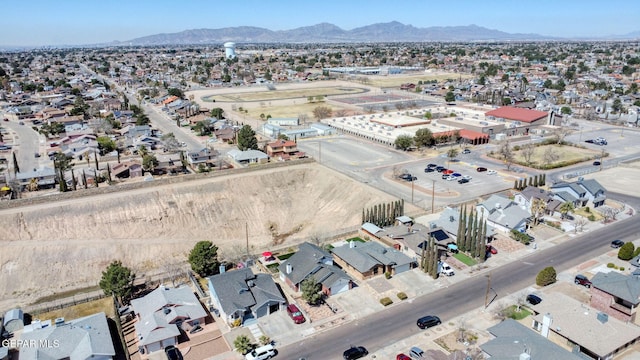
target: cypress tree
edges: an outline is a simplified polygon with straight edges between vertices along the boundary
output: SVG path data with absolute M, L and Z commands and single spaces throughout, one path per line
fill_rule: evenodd
M 12 154 L 13 167 L 14 173 L 14 175 L 15 177 L 17 173 L 20 172 L 19 166 L 17 161 L 16 154 L 14 151 Z
M 433 244 L 431 248 L 432 252 L 431 273 L 432 276 L 435 280 L 438 276 L 438 271 L 437 273 L 439 259 L 438 258 L 438 251 L 436 245 L 435 247 L 435 242 L 431 242 Z
M 463 212 L 463 216 L 460 220 L 462 224 L 462 230 L 457 242 L 458 242 L 458 246 L 460 251 L 465 251 L 465 244 L 467 229 L 467 222 L 468 216 L 466 206 L 465 204 Z
M 422 243 L 422 247 L 420 265 L 420 269 L 424 272 L 426 272 L 426 249 L 426 245 L 427 245 L 426 241 L 423 241 Z
M 387 224 L 387 219 L 386 208 L 383 203 L 382 205 L 381 212 L 381 222 L 382 226 L 386 226 Z
M 391 203 L 387 203 L 387 216 L 386 225 L 388 226 L 393 224 L 395 217 L 393 217 L 393 215 L 391 207 L 392 204 Z
M 72 184 L 72 188 L 75 192 L 77 189 L 77 184 L 75 176 L 74 171 L 72 168 L 71 170 Z
M 475 216 L 473 221 L 470 225 L 471 229 L 471 233 L 468 252 L 471 256 L 475 257 L 476 252 L 477 248 L 477 241 L 478 223 L 478 219 L 477 214 L 473 214 L 477 216 Z
M 486 247 L 487 243 L 486 242 L 487 224 L 486 220 L 485 220 L 481 218 L 481 224 L 482 228 L 480 240 L 480 247 L 482 250 L 480 253 L 480 257 L 483 262 L 486 260 Z
M 539 175 L 535 175 L 534 177 L 533 186 L 538 187 L 539 181 Z
M 362 223 L 363 225 L 366 221 L 365 220 L 365 210 L 363 207 L 362 212 Z
M 400 216 L 403 216 L 404 214 L 404 199 L 401 199 L 400 208 Z
M 543 186 L 546 185 L 546 174 L 542 174 L 542 184 Z
M 518 180 L 515 180 L 514 183 L 514 189 L 517 190 L 518 190 Z
M 529 186 L 533 186 L 533 177 L 529 177 L 528 180 L 528 184 Z
M 84 169 L 83 170 L 82 174 L 83 178 L 83 182 L 86 190 L 88 187 L 86 175 Z
M 96 177 L 97 175 L 97 171 L 99 170 L 99 166 L 97 156 L 98 158 L 97 153 L 94 152 L 95 165 L 96 169 Z M 97 184 L 97 181 L 96 182 Z
M 459 239 L 460 239 L 463 230 L 462 215 L 462 205 L 460 208 L 458 222 L 459 222 L 458 227 L 456 238 Z
M 107 165 L 107 169 L 108 177 L 108 181 L 111 182 L 112 180 L 110 169 L 110 166 L 108 162 Z
M 465 246 L 464 250 L 465 252 L 469 252 L 471 246 L 473 227 L 473 223 L 475 214 L 473 210 L 471 210 L 469 214 L 467 225 L 465 240 Z

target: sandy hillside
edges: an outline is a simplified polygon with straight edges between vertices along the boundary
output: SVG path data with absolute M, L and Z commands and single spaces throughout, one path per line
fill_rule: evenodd
M 245 223 L 248 229 L 250 247 L 253 253 L 287 247 L 313 235 L 325 236 L 340 229 L 352 228 L 360 223 L 362 207 L 393 200 L 390 196 L 316 164 L 305 164 L 272 169 L 131 191 L 0 211 L 1 244 L 0 267 L 3 275 L 0 281 L 0 298 L 4 302 L 23 303 L 51 293 L 97 284 L 102 270 L 113 260 L 118 259 L 142 276 L 148 275 L 169 261 L 183 260 L 196 241 L 210 240 L 220 247 L 223 254 L 245 249 Z M 273 245 L 273 233 L 282 234 L 288 232 L 294 233 L 277 246 Z

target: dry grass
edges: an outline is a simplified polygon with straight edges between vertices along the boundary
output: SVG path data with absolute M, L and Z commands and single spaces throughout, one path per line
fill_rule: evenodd
M 289 99 L 300 99 L 305 102 L 309 96 L 315 97 L 320 96 L 358 94 L 368 91 L 364 88 L 352 87 L 321 87 L 315 88 L 311 87 L 309 88 L 303 88 L 287 90 L 273 90 L 275 91 L 264 90 L 252 92 L 240 92 L 217 95 L 206 96 L 201 99 L 208 101 L 212 98 L 219 102 L 250 102 L 267 101 Z
M 61 318 L 70 319 L 75 319 L 101 312 L 104 312 L 108 317 L 113 318 L 115 315 L 115 311 L 113 305 L 113 301 L 111 297 L 107 297 L 105 298 L 72 306 L 65 307 L 65 308 L 44 313 L 32 314 L 34 318 L 42 320 Z
M 423 82 L 437 80 L 438 82 L 445 81 L 449 79 L 458 80 L 461 76 L 463 80 L 472 76 L 468 75 L 451 73 L 422 73 L 413 75 L 372 76 L 368 77 L 369 81 L 367 85 L 378 87 L 398 87 L 404 83 L 413 83 L 417 84 L 421 79 Z
M 586 161 L 591 159 L 601 152 L 589 149 L 579 148 L 571 146 L 562 146 L 556 144 L 552 145 L 546 145 L 535 147 L 534 152 L 531 158 L 531 164 L 545 164 L 544 155 L 548 148 L 551 146 L 559 157 L 556 163 L 561 162 Z M 514 152 L 516 161 L 525 163 L 522 149 Z
M 328 104 L 324 102 L 307 103 L 305 98 L 305 102 L 301 104 L 274 106 L 268 106 L 257 108 L 247 108 L 248 112 L 246 117 L 253 118 L 260 118 L 260 114 L 270 115 L 275 118 L 288 117 L 297 117 L 302 114 L 306 115 L 310 120 L 314 118 L 313 111 L 317 106 L 326 106 L 331 108 L 334 113 L 338 110 L 343 110 L 345 108 L 332 104 Z

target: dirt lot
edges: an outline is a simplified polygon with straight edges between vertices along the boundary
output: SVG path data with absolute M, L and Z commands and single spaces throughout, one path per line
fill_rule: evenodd
M 211 240 L 218 246 L 223 257 L 245 251 L 247 240 L 252 253 L 289 247 L 315 235 L 325 237 L 344 229 L 354 229 L 361 223 L 361 208 L 392 200 L 390 196 L 316 164 L 302 164 L 292 166 L 193 181 L 174 185 L 165 185 L 107 195 L 102 195 L 0 211 L 0 227 L 3 233 L 1 241 L 0 270 L 4 275 L 0 280 L 0 308 L 6 308 L 31 302 L 40 297 L 75 288 L 96 285 L 103 271 L 112 260 L 120 260 L 135 271 L 139 278 L 145 278 L 168 263 L 181 263 L 198 240 Z

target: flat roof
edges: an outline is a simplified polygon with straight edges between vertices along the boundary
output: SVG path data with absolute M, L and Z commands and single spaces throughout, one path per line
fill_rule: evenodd
M 550 314 L 552 321 L 550 330 L 562 336 L 602 357 L 612 353 L 619 348 L 640 337 L 640 327 L 623 322 L 610 315 L 605 323 L 600 322 L 597 318 L 599 311 L 575 299 L 561 293 L 549 293 L 544 295 L 544 300 L 535 306 L 535 310 L 540 313 L 533 318 L 542 324 L 544 314 Z
M 531 110 L 522 108 L 510 107 L 500 107 L 500 108 L 490 111 L 485 114 L 487 116 L 492 116 L 497 118 L 501 118 L 529 123 L 533 122 L 546 117 L 548 113 L 544 111 Z

